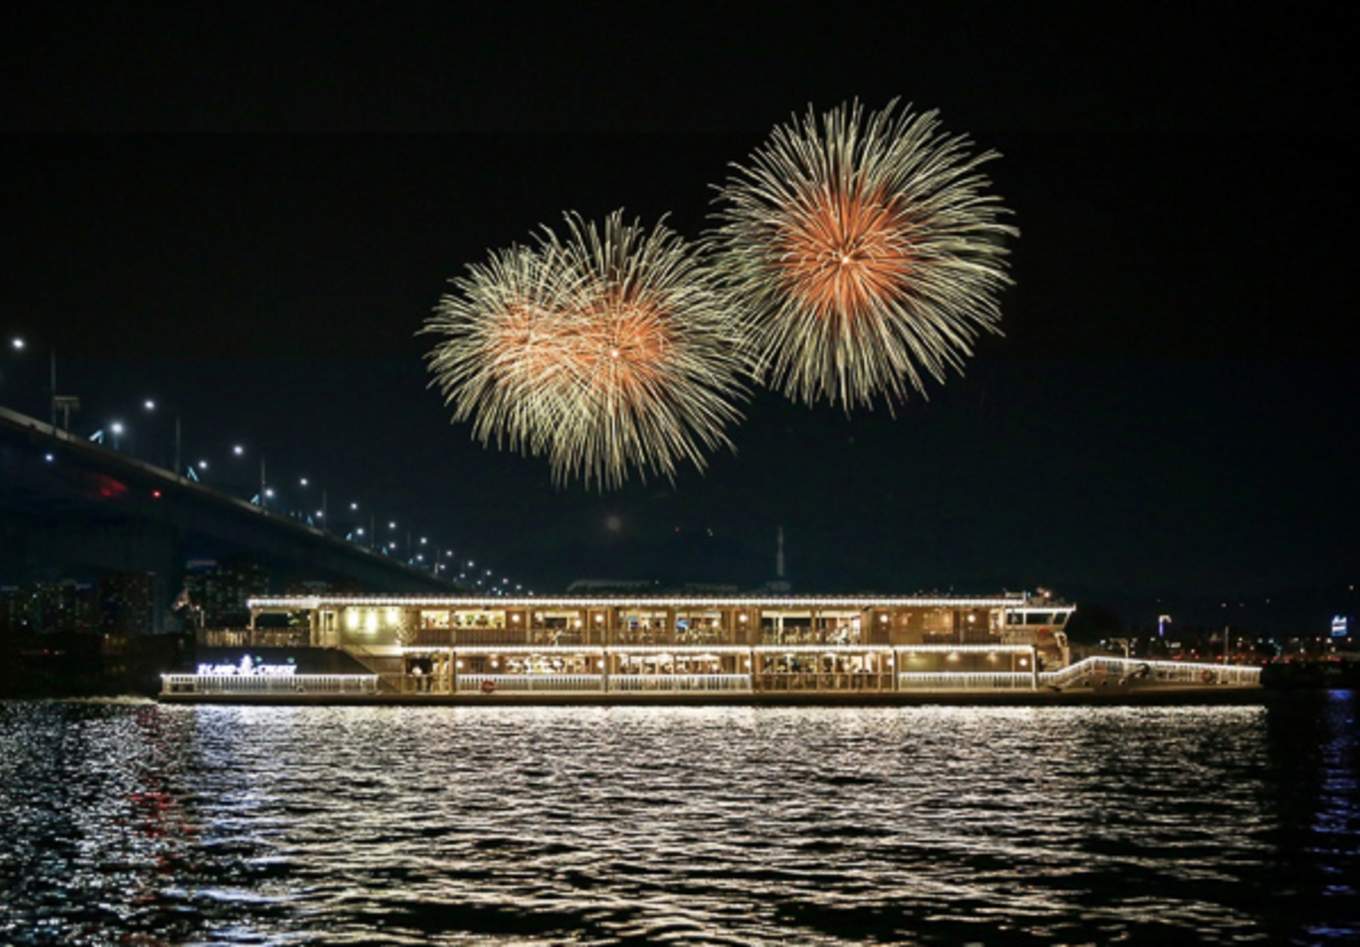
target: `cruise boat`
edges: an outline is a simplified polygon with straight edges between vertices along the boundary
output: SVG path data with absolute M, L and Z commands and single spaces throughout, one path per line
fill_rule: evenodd
M 1073 664 L 1064 628 L 1076 607 L 1051 597 L 1020 593 L 995 596 L 852 596 L 502 597 L 330 596 L 266 597 L 250 599 L 250 629 L 223 643 L 243 647 L 243 661 L 200 665 L 196 672 L 163 674 L 162 697 L 167 700 L 310 698 L 502 702 L 533 700 L 629 701 L 660 700 L 768 701 L 907 698 L 934 693 L 983 692 L 1058 692 L 1076 685 L 1256 685 L 1260 668 L 1092 657 Z M 256 625 L 262 617 L 283 615 L 303 629 L 293 640 L 303 647 L 342 652 L 354 660 L 355 674 L 300 674 L 297 664 L 252 661 L 247 650 L 274 633 Z

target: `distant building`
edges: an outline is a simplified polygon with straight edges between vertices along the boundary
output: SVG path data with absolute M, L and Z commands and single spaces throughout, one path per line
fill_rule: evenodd
M 248 559 L 231 560 L 192 560 L 186 564 L 185 587 L 190 608 L 201 611 L 200 621 L 203 627 L 218 628 L 245 626 L 250 616 L 246 601 L 251 597 L 267 594 L 269 587 L 268 575 L 260 564 Z
M 151 632 L 154 628 L 154 597 L 156 574 L 149 572 L 130 572 L 105 575 L 98 580 L 96 587 L 96 598 L 99 630 L 109 633 L 135 634 Z
M 660 584 L 658 580 L 644 579 L 637 580 L 615 579 L 576 579 L 567 586 L 567 593 L 574 595 L 597 595 L 645 593 L 657 590 Z
M 17 586 L 9 585 L 0 586 L 0 636 L 8 636 L 20 633 L 20 590 Z
M 97 630 L 100 626 L 95 589 L 92 585 L 69 579 L 52 582 L 37 582 L 19 586 L 6 586 L 0 589 L 0 634 L 81 632 Z
M 739 592 L 740 586 L 732 584 L 696 582 L 685 582 L 677 590 L 680 594 L 689 595 L 733 596 Z

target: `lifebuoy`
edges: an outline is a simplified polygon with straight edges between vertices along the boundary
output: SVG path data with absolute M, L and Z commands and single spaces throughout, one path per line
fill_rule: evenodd
M 481 684 L 481 691 L 485 694 L 490 694 L 494 692 L 495 688 L 495 683 L 490 680 L 484 680 Z

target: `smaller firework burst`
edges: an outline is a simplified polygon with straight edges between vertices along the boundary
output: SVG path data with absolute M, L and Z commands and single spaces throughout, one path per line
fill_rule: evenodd
M 428 355 L 429 367 L 456 421 L 472 421 L 474 437 L 485 443 L 548 457 L 558 483 L 578 477 L 592 487 L 615 488 L 631 473 L 672 477 L 683 460 L 703 470 L 708 452 L 731 444 L 723 429 L 741 416 L 734 405 L 743 395 L 738 322 L 690 246 L 661 222 L 650 231 L 614 212 L 599 227 L 569 213 L 563 238 L 544 227 L 536 248 L 516 247 L 496 252 L 453 283 L 457 291 L 444 297 L 422 331 L 444 337 Z
M 1005 240 L 1018 232 L 1001 221 L 1006 212 L 978 169 L 996 153 L 971 154 L 967 137 L 943 135 L 935 112 L 896 111 L 896 99 L 883 110 L 866 116 L 857 101 L 819 117 L 810 109 L 804 118 L 775 128 L 768 141 L 719 189 L 715 228 L 705 237 L 717 272 L 745 313 L 758 374 L 770 385 L 810 404 L 825 398 L 848 409 L 886 395 L 890 405 L 913 389 L 924 394 L 926 375 L 942 381 L 948 368 L 960 369 L 980 332 L 999 332 L 999 291 L 1008 283 Z
M 454 406 L 454 422 L 472 421 L 474 437 L 484 443 L 536 455 L 546 450 L 547 436 L 560 419 L 561 397 L 575 383 L 564 355 L 574 343 L 563 315 L 570 295 L 569 272 L 558 262 L 531 248 L 514 246 L 492 252 L 485 263 L 470 265 L 466 274 L 451 281 L 456 291 L 443 297 L 421 331 L 445 337 L 427 356 L 428 367 L 447 404 Z

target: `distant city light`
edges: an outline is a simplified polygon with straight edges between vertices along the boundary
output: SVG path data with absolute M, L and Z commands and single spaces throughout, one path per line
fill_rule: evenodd
M 146 399 L 143 404 L 145 410 L 150 411 L 156 411 L 156 402 L 152 399 Z
M 364 535 L 365 530 L 361 527 L 360 527 L 356 530 L 356 534 L 360 536 Z
M 427 544 L 427 538 L 425 537 L 420 537 L 419 541 L 421 545 L 423 545 Z
M 396 521 L 389 521 L 389 529 L 394 529 L 398 526 L 397 525 Z
M 46 453 L 44 456 L 44 461 L 48 463 L 53 463 L 55 459 L 54 454 L 50 453 Z
M 244 454 L 244 447 L 238 444 L 232 447 L 232 453 L 236 456 L 240 456 Z
M 124 431 L 124 427 L 121 422 L 115 421 L 110 426 L 111 432 L 116 435 L 121 435 Z
M 351 511 L 357 511 L 360 505 L 356 502 L 352 502 L 348 505 Z
M 389 542 L 389 549 L 395 549 L 397 545 L 395 541 L 391 542 Z
M 309 486 L 309 482 L 307 477 L 301 477 L 299 481 L 300 486 L 305 487 Z
M 468 568 L 471 568 L 475 567 L 475 561 L 473 560 L 468 560 L 467 565 Z
M 23 351 L 26 346 L 25 340 L 21 337 L 14 337 L 11 341 L 11 347 L 17 351 Z
M 266 488 L 265 493 L 265 498 L 273 498 L 275 494 L 273 488 Z
M 318 518 L 324 518 L 325 514 L 323 510 L 317 510 L 314 515 Z
M 200 459 L 197 464 L 198 469 L 206 471 L 209 467 L 209 462 L 205 459 Z

